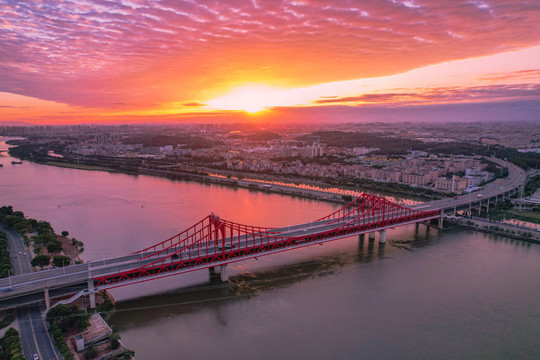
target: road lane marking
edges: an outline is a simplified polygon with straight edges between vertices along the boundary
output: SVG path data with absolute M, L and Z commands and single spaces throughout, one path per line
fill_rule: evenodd
M 35 345 L 36 350 L 39 357 L 39 359 L 43 359 L 43 358 L 39 349 L 38 343 L 35 332 L 35 329 L 34 329 L 32 317 L 31 317 L 29 308 L 27 307 L 28 318 L 30 319 L 30 324 L 31 330 Z

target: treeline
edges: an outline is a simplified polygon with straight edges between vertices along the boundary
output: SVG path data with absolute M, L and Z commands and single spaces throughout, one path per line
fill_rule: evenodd
M 342 177 L 339 179 L 334 181 L 330 181 L 327 183 L 334 185 L 339 185 L 375 191 L 376 192 L 415 196 L 433 199 L 441 199 L 441 193 L 433 190 L 420 187 L 413 187 L 409 185 L 391 182 L 381 182 L 369 179 L 361 179 L 350 177 Z M 454 196 L 457 194 L 451 193 L 449 194 L 445 194 L 445 196 Z
M 22 345 L 20 337 L 18 332 L 15 328 L 10 328 L 0 340 L 2 360 L 23 360 L 25 359 L 22 352 Z
M 452 155 L 465 155 L 469 156 L 478 155 L 490 157 L 491 156 L 506 160 L 524 169 L 540 167 L 540 154 L 531 152 L 526 152 L 522 153 L 516 150 L 497 145 L 486 146 L 482 144 L 474 144 L 462 142 L 444 143 L 425 143 L 419 140 L 390 137 L 383 133 L 368 133 L 333 131 L 321 131 L 312 133 L 311 136 L 319 136 L 320 142 L 333 147 L 375 147 L 380 149 L 372 154 L 389 155 L 402 155 L 411 150 L 420 150 L 435 154 Z M 297 140 L 305 140 L 307 136 L 302 136 Z
M 35 251 L 40 254 L 41 248 L 44 245 L 49 253 L 59 253 L 63 250 L 61 242 L 57 238 L 56 234 L 49 222 L 36 220 L 29 218 L 25 218 L 23 211 L 13 211 L 12 206 L 4 206 L 0 208 L 0 220 L 3 224 L 12 228 L 22 235 L 29 233 L 37 232 L 37 235 L 32 238 L 36 247 Z
M 540 187 L 540 175 L 536 175 L 529 180 L 525 186 L 524 191 L 524 197 L 528 197 L 535 193 Z
M 331 131 L 319 131 L 311 134 L 310 136 L 318 136 L 320 141 L 320 142 L 332 147 L 342 147 L 351 148 L 356 147 L 377 148 L 381 149 L 375 153 L 398 155 L 406 154 L 410 150 L 421 150 L 421 146 L 425 144 L 418 140 L 399 138 L 390 138 L 383 133 L 367 133 L 353 132 Z M 305 141 L 308 135 L 297 138 L 297 140 L 303 140 Z
M 74 356 L 71 352 L 65 340 L 65 334 L 72 332 L 79 333 L 88 327 L 90 323 L 89 322 L 90 314 L 78 309 L 78 307 L 74 305 L 71 306 L 67 305 L 61 304 L 54 307 L 47 312 L 46 319 L 49 324 L 49 331 L 57 348 L 59 349 L 64 360 L 73 360 Z
M 31 261 L 32 266 L 43 267 L 48 266 L 51 262 L 51 257 L 54 266 L 59 267 L 67 266 L 71 264 L 72 258 L 60 254 L 64 249 L 49 221 L 40 221 L 25 217 L 23 212 L 13 210 L 12 206 L 2 206 L 0 209 L 0 222 L 5 225 L 13 229 L 25 237 L 25 241 L 30 242 L 26 235 L 28 233 L 38 233 L 30 239 L 34 242 L 34 252 L 36 255 Z M 0 277 L 5 277 L 11 268 L 11 263 L 9 260 L 9 254 L 7 250 L 7 238 L 6 242 L 7 261 L 4 266 L 4 253 L 2 252 L 3 246 L 2 235 L 0 232 Z M 84 251 L 84 243 L 72 237 L 71 242 L 80 254 Z M 61 236 L 68 237 L 69 232 L 63 231 Z M 54 254 L 52 256 L 42 253 L 44 247 L 49 254 Z M 7 265 L 8 261 L 10 265 L 8 270 Z M 6 274 L 4 276 L 4 268 Z
M 59 154 L 63 153 L 65 149 L 66 144 L 52 143 L 38 143 L 32 142 L 32 140 L 36 141 L 38 139 L 29 139 L 27 140 L 17 140 L 13 142 L 18 146 L 9 149 L 9 154 L 15 157 L 25 159 L 38 160 L 42 158 L 51 158 L 48 154 L 49 150 Z M 28 141 L 28 143 L 24 142 Z
M 3 278 L 8 277 L 9 271 L 13 270 L 9 255 L 7 235 L 2 231 L 0 231 L 0 277 Z
M 212 141 L 201 137 L 188 135 L 133 135 L 123 140 L 123 144 L 141 144 L 145 147 L 160 147 L 170 145 L 175 146 L 182 143 L 187 148 L 194 149 L 209 148 L 223 144 L 219 141 Z

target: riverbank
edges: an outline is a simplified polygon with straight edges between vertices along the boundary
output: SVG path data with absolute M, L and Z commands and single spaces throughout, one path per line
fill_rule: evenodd
M 286 178 L 255 172 L 246 173 L 225 169 L 215 169 L 202 166 L 187 166 L 168 161 L 136 158 L 94 157 L 73 158 L 66 156 L 62 158 L 48 156 L 29 156 L 26 152 L 16 153 L 11 152 L 18 147 L 10 149 L 10 155 L 26 160 L 46 165 L 84 170 L 94 170 L 131 175 L 136 175 L 140 174 L 165 177 L 173 179 L 195 181 L 205 183 L 212 183 L 234 187 L 243 187 L 258 191 L 271 192 L 337 203 L 346 203 L 350 201 L 351 193 L 361 193 L 356 189 L 360 188 L 373 194 L 397 198 L 408 198 L 413 201 L 429 200 L 438 199 L 445 195 L 432 189 L 418 188 L 396 183 L 357 179 L 356 184 L 347 182 L 342 179 L 326 179 Z M 290 186 L 281 186 L 267 185 L 275 182 L 283 182 L 297 185 L 291 191 Z M 309 186 L 321 188 L 316 192 L 304 190 L 300 188 Z M 251 181 L 251 183 L 267 183 L 259 185 L 241 182 Z
M 48 161 L 46 162 L 36 162 L 43 164 L 51 166 L 55 166 L 59 167 L 76 169 L 83 170 L 95 170 L 100 171 L 117 172 L 119 171 L 114 170 L 114 169 L 102 166 L 96 166 L 80 164 L 69 163 L 53 161 Z
M 342 187 L 318 181 L 304 181 L 304 179 L 280 179 L 280 181 L 257 177 L 255 173 L 250 177 L 245 177 L 245 174 L 227 172 L 227 175 L 213 173 L 204 169 L 193 170 L 179 169 L 171 170 L 141 167 L 126 169 L 120 169 L 99 165 L 78 164 L 55 161 L 33 161 L 40 164 L 84 170 L 94 170 L 115 173 L 123 173 L 127 175 L 145 175 L 163 177 L 174 180 L 191 181 L 206 184 L 216 184 L 236 188 L 245 188 L 251 191 L 257 191 L 284 195 L 340 204 L 348 203 L 362 193 L 353 187 Z M 407 194 L 396 192 L 386 192 L 382 193 L 375 191 L 369 192 L 374 194 L 392 198 L 392 201 L 400 202 L 410 205 L 421 201 L 411 198 L 430 200 L 441 196 L 426 197 L 415 193 L 414 189 L 410 189 Z M 399 200 L 405 198 L 404 202 Z
M 462 217 L 453 219 L 453 222 L 461 226 L 473 229 L 477 231 L 483 232 L 519 240 L 531 243 L 540 244 L 540 232 L 533 229 L 523 227 L 511 224 L 508 224 L 496 221 L 477 218 L 465 218 Z

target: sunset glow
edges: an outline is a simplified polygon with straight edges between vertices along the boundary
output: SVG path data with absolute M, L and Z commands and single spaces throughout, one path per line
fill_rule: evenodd
M 68 2 L 59 0 L 46 2 L 0 1 L 1 28 L 0 63 L 0 116 L 3 121 L 21 121 L 39 124 L 54 123 L 189 121 L 211 116 L 215 121 L 232 121 L 236 114 L 295 110 L 298 117 L 304 109 L 316 107 L 320 113 L 335 107 L 399 107 L 470 103 L 504 103 L 527 102 L 538 107 L 540 96 L 540 27 L 540 3 L 532 1 L 495 0 L 487 1 L 398 1 L 374 0 L 353 5 L 345 1 L 214 2 L 210 3 L 133 0 Z
M 268 109 L 269 107 L 282 105 L 285 100 L 283 97 L 283 93 L 278 89 L 274 89 L 269 87 L 258 85 L 260 86 L 250 86 L 244 87 L 234 90 L 230 93 L 218 98 L 207 101 L 210 109 L 229 110 L 242 110 L 250 113 L 254 113 Z

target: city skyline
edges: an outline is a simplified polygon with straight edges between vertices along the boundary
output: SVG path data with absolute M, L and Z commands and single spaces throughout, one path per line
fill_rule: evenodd
M 64 1 L 21 3 L 13 1 L 0 2 L 2 44 L 0 48 L 0 116 L 3 121 L 22 121 L 36 124 L 150 122 L 301 121 L 418 120 L 422 121 L 491 120 L 536 120 L 540 105 L 540 69 L 536 59 L 540 58 L 540 30 L 536 24 L 540 16 L 540 5 L 530 1 L 370 1 L 361 3 L 322 1 L 245 2 L 218 2 L 210 3 L 154 1 Z

